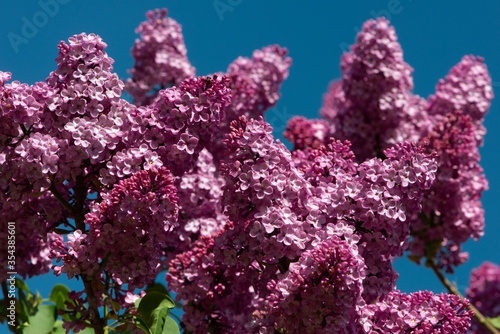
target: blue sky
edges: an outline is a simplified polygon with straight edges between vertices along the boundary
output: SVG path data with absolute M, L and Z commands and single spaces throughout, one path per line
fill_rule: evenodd
M 317 118 L 323 94 L 331 80 L 340 77 L 339 63 L 342 52 L 354 41 L 357 32 L 365 20 L 382 15 L 386 16 L 395 27 L 404 52 L 405 61 L 414 68 L 415 93 L 425 97 L 433 93 L 436 84 L 463 55 L 472 54 L 484 57 L 494 83 L 494 91 L 500 88 L 500 19 L 500 2 L 491 0 L 479 2 L 463 1 L 457 7 L 457 1 L 444 0 L 439 3 L 407 0 L 337 1 L 272 1 L 256 0 L 180 1 L 96 1 L 58 0 L 57 7 L 47 5 L 56 0 L 12 1 L 2 3 L 2 19 L 0 23 L 0 70 L 12 72 L 13 79 L 31 84 L 45 79 L 56 67 L 57 43 L 81 32 L 99 34 L 108 45 L 107 53 L 115 60 L 114 69 L 122 79 L 127 77 L 127 72 L 133 65 L 130 49 L 136 37 L 134 30 L 143 19 L 148 9 L 167 7 L 171 16 L 182 24 L 189 59 L 200 76 L 224 70 L 237 56 L 251 56 L 253 50 L 271 44 L 279 44 L 288 48 L 293 61 L 289 77 L 282 87 L 282 97 L 275 109 L 267 113 L 279 137 L 288 119 L 294 115 L 303 115 L 309 118 Z M 495 211 L 500 193 L 500 178 L 498 164 L 500 160 L 500 115 L 499 104 L 495 98 L 485 123 L 488 132 L 481 153 L 481 162 L 491 189 L 484 194 L 483 205 L 486 211 L 486 234 L 477 242 L 468 242 L 465 247 L 470 253 L 470 261 L 448 277 L 463 291 L 468 284 L 470 270 L 487 260 L 500 264 L 497 237 L 500 233 L 500 225 Z M 403 259 L 397 261 L 396 268 L 401 274 L 397 287 L 406 293 L 421 290 L 445 291 L 430 269 L 419 267 Z M 47 296 L 55 280 L 53 274 L 30 280 L 29 286 Z M 12 42 L 14 34 L 25 38 L 21 44 Z M 217 3 L 226 4 L 227 11 L 217 11 Z M 36 30 L 29 31 L 25 26 L 37 22 Z

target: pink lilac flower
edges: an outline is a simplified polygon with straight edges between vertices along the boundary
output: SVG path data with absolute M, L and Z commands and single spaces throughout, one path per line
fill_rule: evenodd
M 466 296 L 477 309 L 485 316 L 493 318 L 500 316 L 500 303 L 498 302 L 500 299 L 500 267 L 497 265 L 489 262 L 485 262 L 480 266 L 472 270 L 470 278 L 469 287 L 466 291 Z M 485 334 L 489 333 L 474 319 L 469 333 L 476 334 Z
M 146 15 L 148 20 L 140 24 L 136 31 L 140 35 L 140 39 L 136 40 L 132 49 L 132 55 L 135 60 L 134 68 L 129 71 L 132 76 L 126 83 L 126 91 L 132 95 L 135 105 L 147 105 L 152 103 L 157 96 L 158 91 L 169 87 L 172 85 L 178 86 L 184 79 L 195 76 L 195 68 L 193 68 L 187 58 L 187 52 L 182 33 L 181 25 L 167 15 L 167 9 L 157 9 L 154 11 L 148 11 Z
M 191 300 L 193 302 L 184 304 L 182 320 L 186 330 L 198 334 L 212 332 L 231 333 L 238 333 L 233 324 L 237 317 L 241 317 L 242 309 L 249 306 L 253 297 L 249 290 L 249 281 L 253 277 L 237 275 L 237 269 L 221 265 L 216 262 L 213 253 L 215 242 L 213 238 L 202 236 L 194 243 L 193 248 L 177 255 L 171 262 L 166 278 L 171 289 L 177 293 L 176 300 Z M 237 289 L 227 289 L 236 284 Z M 244 326 L 239 328 L 244 331 Z
M 56 267 L 56 273 L 66 273 L 70 279 L 74 275 L 81 275 L 91 276 L 96 274 L 99 267 L 99 261 L 104 261 L 104 269 L 111 273 L 120 284 L 128 284 L 128 289 L 132 291 L 152 282 L 161 269 L 161 259 L 164 255 L 163 249 L 176 222 L 178 211 L 176 190 L 173 184 L 173 179 L 168 170 L 163 168 L 140 171 L 128 178 L 117 183 L 109 193 L 103 193 L 101 202 L 94 205 L 86 216 L 85 221 L 89 228 L 88 234 L 84 234 L 78 230 L 68 236 L 68 241 L 53 245 L 52 258 L 63 259 L 63 265 Z
M 5 152 L 6 160 L 0 163 L 0 219 L 2 226 L 0 237 L 8 246 L 8 237 L 14 233 L 15 237 L 15 270 L 3 270 L 0 278 L 7 279 L 7 271 L 14 271 L 24 278 L 31 277 L 46 273 L 50 270 L 51 262 L 49 255 L 49 245 L 58 235 L 51 233 L 52 224 L 61 223 L 69 217 L 58 201 L 48 192 L 42 191 L 47 184 L 38 182 L 45 178 L 41 168 L 33 169 L 36 165 L 35 163 L 20 163 L 13 147 L 9 147 Z M 3 268 L 8 268 L 9 259 L 8 247 L 3 247 L 0 253 L 0 262 Z M 61 188 L 61 193 L 66 195 Z
M 470 321 L 474 313 L 466 308 L 471 304 L 467 299 L 462 299 L 458 296 L 447 294 L 435 294 L 427 291 L 412 293 L 407 295 L 396 290 L 388 294 L 387 298 L 372 304 L 365 305 L 360 311 L 360 320 L 358 324 L 358 333 L 419 333 L 426 334 L 437 333 L 450 334 L 461 333 L 465 334 L 470 326 Z
M 247 119 L 256 118 L 264 115 L 265 111 L 275 106 L 280 96 L 279 91 L 283 82 L 288 77 L 291 64 L 291 58 L 287 56 L 288 50 L 277 45 L 272 45 L 253 51 L 252 58 L 242 57 L 238 58 L 230 64 L 225 74 L 230 79 L 231 85 L 230 84 L 232 100 L 231 104 L 225 111 L 225 116 L 222 120 L 221 125 L 221 130 L 214 139 L 214 143 L 209 148 L 216 161 L 223 160 L 224 145 L 222 143 L 225 133 L 229 132 L 230 123 L 239 117 L 244 115 Z
M 438 169 L 436 175 L 436 180 L 430 192 L 422 202 L 423 210 L 423 215 L 413 223 L 412 227 L 414 236 L 411 247 L 412 255 L 417 258 L 425 256 L 435 259 L 439 266 L 445 268 L 449 272 L 453 272 L 453 268 L 467 260 L 467 253 L 463 253 L 461 245 L 471 238 L 476 240 L 484 234 L 484 213 L 480 201 L 483 191 L 487 189 L 488 185 L 479 162 L 480 158 L 476 140 L 476 129 L 470 117 L 459 112 L 447 114 L 423 140 L 429 143 L 428 151 L 434 150 L 437 154 Z
M 292 263 L 285 275 L 279 275 L 277 280 L 271 280 L 268 284 L 268 288 L 273 291 L 264 302 L 264 307 L 255 313 L 257 317 L 254 323 L 258 328 L 254 332 L 271 331 L 298 333 L 353 333 L 356 329 L 355 323 L 358 316 L 358 306 L 363 303 L 361 296 L 365 274 L 364 260 L 360 255 L 357 248 L 355 239 L 350 241 L 343 240 L 342 236 L 332 236 L 319 244 L 311 250 L 304 252 L 296 263 Z
M 175 180 L 175 184 L 178 190 L 178 195 L 179 217 L 177 224 L 172 233 L 177 234 L 179 238 L 170 238 L 167 242 L 167 251 L 165 263 L 168 263 L 177 254 L 185 251 L 191 248 L 194 242 L 202 235 L 209 236 L 214 235 L 225 226 L 227 218 L 223 213 L 220 201 L 223 191 L 224 180 L 220 175 L 216 175 L 217 170 L 214 163 L 212 155 L 205 149 L 200 152 L 198 160 L 194 168 Z
M 383 150 L 397 143 L 404 141 L 418 140 L 419 133 L 426 130 L 430 125 L 430 121 L 423 109 L 421 99 L 411 94 L 413 88 L 412 69 L 403 59 L 403 54 L 394 29 L 384 17 L 376 20 L 369 20 L 363 24 L 362 30 L 358 35 L 356 41 L 349 52 L 343 55 L 341 64 L 342 80 L 332 83 L 324 97 L 323 107 L 320 112 L 323 117 L 330 122 L 330 128 L 328 132 L 337 139 L 351 141 L 358 163 L 375 156 L 381 156 Z M 417 118 L 420 122 L 411 123 Z
M 482 145 L 484 136 L 486 131 L 482 123 L 486 114 L 489 110 L 493 96 L 493 92 L 491 84 L 491 79 L 483 58 L 469 55 L 463 57 L 461 61 L 451 69 L 445 78 L 440 80 L 436 87 L 436 93 L 428 97 L 428 102 L 426 108 L 431 115 L 447 116 L 445 115 L 451 112 L 462 111 L 465 115 L 469 115 L 476 129 L 476 139 L 478 145 Z

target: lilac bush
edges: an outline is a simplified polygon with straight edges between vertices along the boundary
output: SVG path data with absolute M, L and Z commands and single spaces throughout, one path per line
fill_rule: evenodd
M 435 94 L 426 99 L 413 94 L 412 68 L 406 63 L 393 26 L 384 18 L 366 21 L 352 48 L 341 59 L 342 78 L 331 83 L 324 97 L 320 120 L 292 117 L 283 136 L 293 144 L 292 150 L 273 136 L 273 129 L 265 119 L 265 111 L 277 104 L 281 85 L 288 76 L 291 63 L 287 50 L 274 44 L 255 51 L 251 58 L 239 57 L 223 72 L 197 78 L 189 61 L 180 25 L 163 10 L 149 11 L 136 32 L 140 34 L 133 47 L 134 67 L 125 83 L 113 71 L 113 61 L 105 52 L 106 45 L 98 35 L 81 33 L 58 45 L 57 69 L 44 81 L 31 86 L 12 80 L 9 72 L 0 72 L 0 215 L 5 222 L 14 221 L 18 227 L 17 272 L 24 278 L 51 272 L 83 281 L 83 290 L 70 292 L 56 286 L 50 297 L 63 321 L 52 320 L 52 327 L 77 332 L 90 327 L 97 333 L 129 331 L 149 333 L 180 331 L 169 313 L 175 304 L 166 290 L 152 283 L 161 274 L 184 310 L 178 326 L 188 333 L 466 333 L 474 316 L 473 333 L 497 333 L 492 321 L 482 316 L 498 317 L 498 268 L 488 263 L 473 272 L 466 300 L 446 280 L 440 271 L 452 272 L 468 258 L 461 245 L 484 234 L 484 211 L 479 200 L 488 183 L 479 164 L 479 148 L 486 130 L 482 124 L 493 97 L 488 71 L 481 58 L 466 55 L 437 86 Z M 449 295 L 422 291 L 406 294 L 395 289 L 398 276 L 392 260 L 405 255 L 432 268 L 450 291 Z M 26 313 L 16 329 L 32 326 L 37 322 Z M 8 252 L 1 250 L 0 262 L 7 267 Z M 132 104 L 121 97 L 124 89 L 134 98 Z M 33 313 L 42 306 L 32 302 Z M 6 240 L 8 231 L 0 232 Z

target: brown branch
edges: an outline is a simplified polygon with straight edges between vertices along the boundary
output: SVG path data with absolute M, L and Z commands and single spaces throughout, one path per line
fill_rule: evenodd
M 458 296 L 463 299 L 464 298 L 458 290 L 443 274 L 440 269 L 436 264 L 433 259 L 427 258 L 427 264 L 432 268 L 434 272 L 441 282 L 451 294 Z M 500 334 L 500 333 L 486 318 L 480 311 L 471 304 L 467 307 L 474 312 L 474 318 L 482 325 L 484 329 L 493 334 Z
M 59 192 L 55 186 L 55 185 L 56 184 L 52 183 L 49 189 L 50 191 L 63 207 L 69 212 L 71 216 L 74 216 L 74 211 L 72 206 Z
M 76 178 L 76 183 L 74 188 L 75 208 L 75 216 L 74 218 L 76 227 L 85 233 L 85 225 L 84 221 L 85 215 L 84 209 L 87 192 L 87 188 L 85 187 L 85 183 L 84 176 L 80 174 Z
M 95 334 L 104 334 L 103 323 L 103 319 L 101 319 L 99 312 L 97 301 L 90 281 L 87 281 L 85 277 L 82 278 L 85 287 L 85 291 L 87 296 L 87 301 L 89 305 L 89 311 L 91 319 L 91 323 L 94 330 Z

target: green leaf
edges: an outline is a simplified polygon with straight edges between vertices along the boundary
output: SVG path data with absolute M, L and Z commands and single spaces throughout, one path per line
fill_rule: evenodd
M 69 291 L 70 291 L 65 285 L 61 284 L 56 284 L 53 288 L 51 292 L 49 297 L 49 301 L 54 302 L 56 305 L 57 309 L 59 309 L 66 310 L 66 306 L 63 302 L 71 300 L 68 296 Z M 70 320 L 70 319 L 69 315 L 66 314 L 61 316 L 66 320 Z
M 142 300 L 142 298 L 140 298 L 136 300 L 134 304 L 136 309 L 138 309 L 139 306 Z
M 488 322 L 489 322 L 496 328 L 500 329 L 500 315 L 495 318 L 493 318 L 487 317 Z
M 68 293 L 71 291 L 65 285 L 61 284 L 56 284 L 53 288 L 50 294 L 49 299 L 51 301 L 55 303 L 60 309 L 59 304 L 62 300 L 63 303 L 65 300 L 69 300 Z M 63 306 L 64 308 L 64 303 Z
M 151 323 L 150 328 L 152 333 L 155 334 L 163 334 L 163 328 L 165 323 L 165 319 L 168 317 L 169 312 L 169 308 L 165 307 L 158 307 L 152 312 L 151 317 Z
M 135 316 L 133 317 L 135 322 L 134 325 L 138 328 L 142 329 L 145 333 L 149 334 L 151 333 L 148 326 L 144 321 L 143 319 L 137 316 Z
M 57 317 L 57 310 L 55 305 L 39 305 L 34 315 L 29 317 L 29 326 L 23 329 L 22 334 L 36 334 L 49 333 L 53 330 Z
M 16 311 L 18 315 L 18 319 L 19 323 L 25 323 L 29 322 L 29 317 L 32 313 L 34 311 L 34 307 L 33 302 L 34 296 L 29 290 L 27 284 L 23 280 L 16 278 L 16 283 L 18 298 L 18 302 L 16 302 Z
M 148 285 L 146 289 L 145 288 L 146 293 L 149 293 L 154 291 L 166 294 L 167 295 L 168 295 L 168 291 L 165 286 L 159 283 L 153 282 L 153 283 Z
M 168 317 L 165 318 L 165 322 L 163 326 L 163 330 L 162 334 L 180 334 L 180 330 L 178 325 L 176 321 L 172 318 L 168 316 Z
M 52 330 L 50 333 L 51 334 L 65 334 L 66 332 L 64 328 L 62 326 L 63 322 L 59 320 L 57 321 L 56 321 Z
M 17 288 L 23 290 L 26 294 L 30 294 L 29 289 L 26 283 L 22 280 L 18 278 L 16 278 L 16 286 Z
M 146 294 L 141 300 L 137 308 L 139 313 L 147 324 L 151 327 L 152 321 L 152 314 L 155 309 L 160 308 L 167 308 L 167 310 L 175 307 L 174 301 L 166 294 L 157 291 L 153 291 Z

